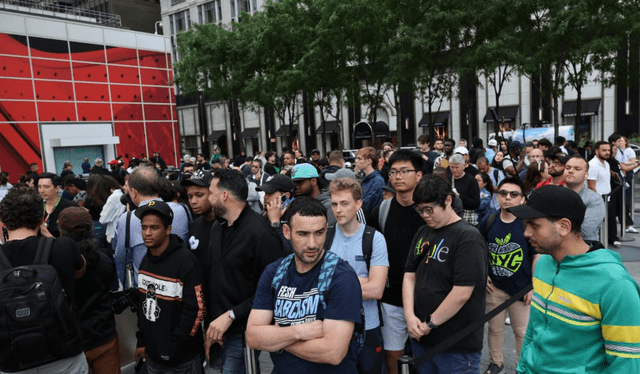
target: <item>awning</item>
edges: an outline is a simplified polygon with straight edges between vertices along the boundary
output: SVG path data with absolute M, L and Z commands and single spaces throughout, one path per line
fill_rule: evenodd
M 258 128 L 245 128 L 247 129 L 243 130 L 242 134 L 241 134 L 243 139 L 248 139 L 253 138 L 254 135 L 260 131 L 260 129 Z
M 332 134 L 337 133 L 338 125 L 337 121 L 328 121 L 326 122 L 322 122 L 322 123 L 316 130 L 316 134 Z
M 601 99 L 593 99 L 591 100 L 581 100 L 581 116 L 594 116 L 598 115 L 601 102 Z M 577 116 L 577 101 L 572 101 L 563 103 L 562 116 L 564 118 L 573 117 Z
M 222 130 L 218 131 L 214 131 L 207 137 L 206 141 L 209 142 L 217 142 L 219 138 L 225 135 L 226 135 L 226 130 Z
M 376 138 L 385 138 L 389 137 L 389 129 L 388 124 L 382 121 L 380 121 L 375 123 L 376 133 Z
M 281 137 L 285 135 L 285 131 L 286 131 L 286 135 L 289 136 L 292 134 L 292 126 L 290 125 L 283 125 L 276 131 L 275 136 L 277 137 Z
M 354 131 L 354 139 L 371 139 L 372 137 L 371 130 L 371 126 L 366 122 L 361 122 L 356 125 Z M 375 123 L 376 134 L 376 138 L 387 138 L 389 131 L 388 125 L 384 121 L 380 121 Z
M 504 122 L 515 122 L 518 114 L 519 106 L 507 106 L 505 107 L 500 107 L 497 113 L 498 121 L 502 121 L 503 116 L 504 118 Z M 491 113 L 491 109 L 496 109 L 494 108 L 489 108 L 483 120 L 484 123 L 495 123 L 494 119 Z
M 450 111 L 443 111 L 445 112 L 432 113 L 434 118 L 433 123 L 434 127 L 440 127 L 444 126 L 448 123 L 449 119 Z M 425 113 L 419 123 L 419 127 L 429 127 L 429 113 Z

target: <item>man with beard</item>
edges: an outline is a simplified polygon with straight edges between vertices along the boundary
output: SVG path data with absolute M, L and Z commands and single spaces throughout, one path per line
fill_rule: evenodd
M 565 183 L 567 187 L 578 193 L 586 207 L 586 213 L 581 228 L 582 237 L 586 240 L 599 240 L 600 228 L 605 215 L 604 203 L 602 197 L 595 192 L 588 189 L 585 182 L 589 173 L 589 163 L 581 156 L 577 154 L 570 157 L 565 166 Z
M 124 185 L 124 178 L 127 173 L 126 171 L 122 169 L 120 164 L 119 161 L 114 159 L 109 162 L 110 169 L 111 171 L 111 175 L 120 185 Z
M 381 301 L 381 306 L 383 321 L 382 330 L 387 370 L 389 374 L 398 374 L 397 359 L 402 355 L 408 335 L 404 314 L 402 298 L 402 284 L 407 253 L 413 237 L 424 222 L 413 208 L 413 192 L 422 177 L 423 165 L 424 161 L 420 153 L 404 149 L 394 152 L 389 161 L 390 167 L 389 175 L 391 183 L 396 192 L 395 197 L 383 201 L 379 207 L 375 208 L 367 218 L 367 223 L 379 231 L 384 235 L 387 247 L 389 264 L 388 285 L 385 289 Z
M 589 162 L 589 167 L 588 186 L 591 190 L 608 199 L 607 210 L 608 219 L 607 223 L 608 229 L 608 235 L 607 242 L 617 247 L 621 247 L 621 242 L 618 240 L 616 220 L 617 210 L 617 196 L 615 193 L 612 197 L 605 196 L 610 194 L 612 189 L 612 185 L 611 181 L 612 175 L 609 162 L 611 149 L 611 145 L 605 141 L 598 141 L 594 147 L 594 156 Z M 605 237 L 600 239 L 604 241 Z
M 281 173 L 285 173 L 293 168 L 293 167 L 296 163 L 295 153 L 291 151 L 285 151 L 283 155 L 283 167 L 281 171 Z
M 283 255 L 282 244 L 276 233 L 270 226 L 268 221 L 249 207 L 247 203 L 248 187 L 246 180 L 238 170 L 220 170 L 214 175 L 210 185 L 209 200 L 217 220 L 212 227 L 209 249 L 204 252 L 202 263 L 207 273 L 209 285 L 208 312 L 206 323 L 207 330 L 205 345 L 205 353 L 208 358 L 210 346 L 215 343 L 222 345 L 223 355 L 222 369 L 224 373 L 236 374 L 245 374 L 245 366 L 243 350 L 244 342 L 243 336 L 258 282 L 265 267 Z
M 442 154 L 434 162 L 434 168 L 440 166 L 446 169 L 449 165 L 449 161 L 448 163 L 449 158 L 453 153 L 455 146 L 455 140 L 449 138 L 444 141 L 442 148 Z
M 569 158 L 562 153 L 556 152 L 553 149 L 552 152 L 544 158 L 548 167 L 548 172 L 550 176 L 547 180 L 541 182 L 535 187 L 538 188 L 548 185 L 554 185 L 563 186 L 565 183 L 565 176 L 564 172 L 566 163 Z
M 211 173 L 206 170 L 198 170 L 188 179 L 181 181 L 180 185 L 186 188 L 187 195 L 189 204 L 194 214 L 199 216 L 189 224 L 188 242 L 189 247 L 196 257 L 200 260 L 202 259 L 202 254 L 209 246 L 211 229 L 215 221 L 215 217 L 209 197 L 210 193 L 209 188 L 212 177 Z
M 532 192 L 526 205 L 509 208 L 511 213 L 527 222 L 525 234 L 537 252 L 543 254 L 536 265 L 533 280 L 533 291 L 531 314 L 521 353 L 517 372 L 521 374 L 541 373 L 640 373 L 640 334 L 636 333 L 640 327 L 640 288 L 624 267 L 619 254 L 603 248 L 600 243 L 584 241 L 581 234 L 581 226 L 586 209 L 579 195 L 570 189 L 557 186 L 545 186 Z
M 324 205 L 327 210 L 328 218 L 328 225 L 333 226 L 337 223 L 331 209 L 330 193 L 326 190 L 322 191 L 321 182 L 317 170 L 313 165 L 307 163 L 303 163 L 294 166 L 291 170 L 291 178 L 296 186 L 293 195 L 296 197 L 304 196 L 314 198 L 320 201 Z
M 354 330 L 362 326 L 362 291 L 356 274 L 346 261 L 324 248 L 327 229 L 326 210 L 322 204 L 310 198 L 302 197 L 292 202 L 287 213 L 287 223 L 283 225 L 284 233 L 293 246 L 294 254 L 269 265 L 260 280 L 247 326 L 247 343 L 251 348 L 272 352 L 275 373 L 335 374 L 342 373 L 356 373 L 356 357 L 358 352 Z M 321 283 L 324 278 L 329 280 Z
M 485 237 L 488 244 L 490 257 L 489 274 L 486 291 L 486 312 L 491 311 L 524 288 L 531 285 L 533 270 L 539 257 L 524 235 L 525 226 L 522 220 L 518 219 L 506 209 L 525 203 L 524 184 L 518 179 L 512 177 L 504 180 L 497 187 L 497 192 L 500 211 L 489 216 L 487 220 L 480 225 L 479 230 Z M 503 311 L 488 322 L 488 338 L 491 363 L 484 373 L 493 374 L 504 373 L 504 364 L 502 352 L 505 320 L 507 311 Z M 533 292 L 531 291 L 520 300 L 508 307 L 509 316 L 516 343 L 516 365 L 518 361 L 528 322 L 531 299 Z
M 517 177 L 520 171 L 525 167 L 524 165 L 525 153 L 523 149 L 522 145 L 519 141 L 515 140 L 509 144 L 508 150 L 508 154 L 503 158 L 502 166 L 506 176 L 510 176 Z

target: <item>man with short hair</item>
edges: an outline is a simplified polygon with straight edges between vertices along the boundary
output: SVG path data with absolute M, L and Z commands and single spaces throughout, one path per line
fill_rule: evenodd
M 208 171 L 211 169 L 211 165 L 206 161 L 206 159 L 202 153 L 198 153 L 196 157 L 197 162 L 196 167 L 197 170 L 203 170 Z
M 275 373 L 306 373 L 311 374 L 356 373 L 357 348 L 354 333 L 362 323 L 362 292 L 356 273 L 346 262 L 324 248 L 327 227 L 326 210 L 320 202 L 306 197 L 300 197 L 290 204 L 287 213 L 287 223 L 283 225 L 284 236 L 292 243 L 294 254 L 268 265 L 260 280 L 247 326 L 246 342 L 251 348 L 272 352 Z M 335 263 L 327 288 L 323 289 L 319 281 L 322 271 L 328 267 L 327 263 Z
M 635 333 L 640 327 L 640 288 L 624 267 L 618 254 L 603 248 L 600 243 L 583 241 L 580 228 L 587 210 L 579 195 L 570 189 L 557 186 L 545 186 L 532 192 L 526 205 L 509 208 L 510 212 L 528 223 L 525 234 L 537 252 L 543 254 L 536 265 L 533 281 L 533 292 L 531 314 L 520 357 L 517 373 L 640 373 L 640 334 Z
M 402 285 L 405 265 L 407 258 L 407 251 L 415 234 L 424 222 L 413 208 L 413 194 L 415 189 L 422 177 L 422 173 L 424 160 L 418 152 L 402 149 L 395 152 L 390 159 L 390 181 L 397 194 L 391 199 L 386 200 L 373 210 L 367 218 L 368 224 L 379 231 L 384 235 L 387 247 L 389 265 L 388 284 L 381 299 L 381 306 L 383 321 L 382 332 L 384 344 L 386 366 L 388 374 L 398 374 L 397 360 L 402 355 L 408 336 L 407 327 L 404 316 L 402 297 Z
M 500 207 L 497 199 L 497 195 L 494 193 L 498 191 L 498 185 L 505 177 L 501 170 L 492 167 L 489 161 L 486 157 L 479 157 L 477 161 L 477 166 L 479 171 L 488 175 L 492 182 L 493 187 L 492 194 L 492 198 L 490 206 L 493 211 L 499 211 Z
M 550 140 L 545 138 L 543 138 L 538 141 L 538 147 L 543 153 L 546 152 L 552 148 L 552 144 Z
M 454 193 L 447 182 L 436 176 L 427 176 L 420 181 L 414 193 L 415 208 L 426 224 L 417 232 L 409 249 L 402 288 L 404 311 L 414 356 L 419 357 L 448 338 L 472 323 L 485 312 L 485 304 L 487 276 L 487 246 L 479 231 L 459 218 L 451 206 Z M 417 368 L 419 373 L 478 373 L 482 349 L 483 326 L 476 330 Z
M 204 252 L 202 262 L 208 277 L 208 314 L 205 324 L 207 328 L 205 346 L 205 354 L 209 357 L 209 349 L 214 342 L 222 346 L 224 360 L 222 364 L 223 373 L 238 374 L 245 372 L 243 349 L 243 335 L 259 279 L 266 266 L 283 255 L 282 243 L 266 219 L 251 209 L 247 203 L 248 187 L 246 180 L 239 171 L 233 169 L 218 171 L 211 180 L 209 197 L 216 220 L 211 231 L 209 248 Z
M 331 196 L 331 206 L 338 225 L 327 234 L 334 236 L 327 239 L 332 245 L 324 247 L 349 263 L 357 273 L 362 290 L 362 297 L 365 314 L 365 344 L 359 353 L 357 362 L 358 372 L 364 374 L 379 374 L 385 372 L 385 361 L 382 336 L 380 325 L 381 318 L 378 307 L 378 300 L 382 297 L 387 278 L 389 265 L 386 244 L 381 233 L 370 227 L 360 223 L 357 218 L 357 212 L 362 206 L 362 191 L 358 182 L 350 178 L 338 178 L 331 181 L 329 188 Z M 370 253 L 364 249 L 368 244 Z
M 581 228 L 582 237 L 586 240 L 598 241 L 600 237 L 600 227 L 603 221 L 605 214 L 604 202 L 601 196 L 597 193 L 587 188 L 586 182 L 589 174 L 589 164 L 582 156 L 575 154 L 568 159 L 565 166 L 565 186 L 578 193 L 586 207 L 585 216 Z
M 104 167 L 104 161 L 100 158 L 96 158 L 94 161 L 94 166 L 90 169 L 91 174 L 99 174 L 110 175 L 110 172 L 106 169 Z
M 541 182 L 535 188 L 539 188 L 546 185 L 553 185 L 564 186 L 565 182 L 565 165 L 568 159 L 569 158 L 562 153 L 556 152 L 556 150 L 553 150 L 545 157 L 545 161 L 547 165 L 547 171 L 550 176 L 548 179 Z
M 198 170 L 188 179 L 181 181 L 180 185 L 185 187 L 190 208 L 197 217 L 189 224 L 188 241 L 189 247 L 199 261 L 202 259 L 202 253 L 209 248 L 210 232 L 215 221 L 215 217 L 209 197 L 210 195 L 209 187 L 212 176 L 210 172 L 205 170 Z
M 496 139 L 490 139 L 487 144 L 489 144 L 488 145 L 485 151 L 485 156 L 489 161 L 489 163 L 491 163 L 496 153 L 497 142 Z
M 328 216 L 328 222 L 329 226 L 334 226 L 336 221 L 331 210 L 331 205 L 329 192 L 325 190 L 323 192 L 317 169 L 310 164 L 303 163 L 294 166 L 291 170 L 291 178 L 295 186 L 293 194 L 296 197 L 304 196 L 314 198 L 320 201 L 324 205 L 327 210 Z
M 363 204 L 362 208 L 365 214 L 369 214 L 372 210 L 382 202 L 382 188 L 385 184 L 384 179 L 377 169 L 378 161 L 378 157 L 374 148 L 370 147 L 366 147 L 358 150 L 356 157 L 356 167 L 364 173 L 364 176 L 361 181 L 362 189 L 362 196 Z
M 243 174 L 245 178 L 249 178 L 251 176 L 252 172 L 252 168 L 254 159 L 252 157 L 248 156 L 244 159 L 244 163 L 241 165 L 239 165 L 239 169 Z M 258 158 L 256 158 L 256 160 L 261 160 Z M 262 161 L 260 161 L 261 166 L 262 165 Z
M 283 167 L 281 171 L 281 173 L 285 173 L 287 171 L 291 170 L 291 169 L 296 163 L 295 153 L 291 151 L 285 151 L 283 155 Z
M 490 257 L 489 268 L 489 277 L 487 281 L 486 311 L 489 312 L 532 283 L 533 270 L 539 257 L 524 235 L 524 228 L 523 221 L 518 219 L 506 209 L 525 203 L 524 184 L 518 179 L 512 177 L 503 180 L 498 186 L 497 192 L 500 209 L 499 213 L 494 213 L 479 226 L 479 230 L 484 236 L 488 244 Z M 484 373 L 489 374 L 504 373 L 504 362 L 502 353 L 505 321 L 507 311 L 503 311 L 490 320 L 488 324 L 488 341 L 490 356 L 490 365 Z M 517 365 L 529 318 L 529 307 L 533 292 L 529 291 L 524 297 L 508 307 L 508 312 L 515 338 L 516 360 Z
M 258 188 L 260 186 L 271 176 L 265 172 L 262 172 L 262 162 L 259 158 L 255 160 L 253 160 L 250 169 L 250 173 L 248 177 L 246 177 L 248 183 L 255 183 Z
M 422 171 L 424 175 L 430 174 L 433 169 L 435 160 L 441 155 L 439 153 L 430 149 L 430 139 L 429 135 L 423 134 L 418 138 L 418 145 L 424 161 L 424 166 Z
M 120 185 L 124 185 L 125 181 L 125 177 L 127 174 L 126 170 L 122 169 L 120 162 L 116 159 L 109 161 L 109 166 L 111 171 L 110 174 Z
M 67 341 L 57 342 L 58 345 L 64 344 L 65 348 L 54 354 L 55 358 L 47 361 L 36 367 L 18 372 L 27 373 L 39 372 L 56 374 L 79 373 L 88 373 L 88 366 L 83 350 L 83 342 L 73 302 L 75 294 L 75 281 L 85 273 L 85 260 L 81 254 L 77 245 L 71 238 L 59 237 L 53 242 L 47 263 L 55 268 L 59 279 L 59 285 L 63 288 L 64 305 L 68 307 L 65 321 L 48 321 L 48 326 L 59 326 L 63 322 L 68 329 L 63 336 Z M 40 239 L 38 233 L 45 221 L 44 200 L 33 188 L 26 187 L 13 187 L 0 202 L 0 225 L 5 228 L 9 238 L 3 238 L 4 243 L 0 249 L 12 267 L 29 266 L 34 263 Z M 3 312 L 3 319 L 12 317 L 13 323 L 19 324 L 24 321 L 24 327 L 27 332 L 23 335 L 17 332 L 3 331 L 9 340 L 3 342 L 3 352 L 11 351 L 12 361 L 21 356 L 23 362 L 34 362 L 34 360 L 44 360 L 47 354 L 54 350 L 53 342 L 38 340 L 38 345 L 34 346 L 34 338 L 42 337 L 43 332 L 34 328 L 33 317 L 20 319 L 20 315 L 7 315 L 8 309 Z M 19 307 L 13 312 L 28 317 L 30 303 L 25 303 L 26 309 Z M 8 364 L 4 360 L 7 356 L 3 355 L 3 364 Z M 51 182 L 50 178 L 44 179 Z
M 327 185 L 328 183 L 326 179 L 326 174 L 334 173 L 340 169 L 344 166 L 344 160 L 342 152 L 343 151 L 335 150 L 330 153 L 328 158 L 329 166 L 324 168 L 320 173 L 320 177 L 323 185 Z
M 611 145 L 606 141 L 598 141 L 595 145 L 594 156 L 589 162 L 589 166 L 588 185 L 589 189 L 596 192 L 608 201 L 607 207 L 608 220 L 607 224 L 608 228 L 608 238 L 601 238 L 602 241 L 607 240 L 607 244 L 611 244 L 620 248 L 621 244 L 617 235 L 617 227 L 616 220 L 617 212 L 618 194 L 609 196 L 612 190 L 612 173 L 610 167 L 609 161 L 611 154 Z
M 451 184 L 453 193 L 462 200 L 464 212 L 463 217 L 466 221 L 474 225 L 478 224 L 477 223 L 475 210 L 480 207 L 480 195 L 478 183 L 473 176 L 472 176 L 464 171 L 465 161 L 462 155 L 456 154 L 449 159 L 449 166 L 451 174 Z
M 71 175 L 75 176 L 75 174 L 73 172 L 73 166 L 71 162 L 72 161 L 65 161 L 63 165 L 63 169 L 61 173 L 60 172 L 60 177 L 64 179 L 67 175 Z
M 442 139 L 437 139 L 434 141 L 434 145 L 433 147 L 434 151 L 438 153 L 440 155 L 442 155 L 444 151 L 443 150 L 443 143 Z
M 83 158 L 83 162 L 81 165 L 83 174 L 88 174 L 90 173 L 91 165 L 89 162 L 88 156 Z
M 39 171 L 39 167 L 37 163 L 31 163 L 29 164 L 29 168 L 27 171 L 26 175 L 34 180 L 34 183 L 37 183 L 37 180 Z
M 453 155 L 453 153 L 455 146 L 455 140 L 450 138 L 446 138 L 444 142 L 442 148 L 442 152 L 440 156 L 434 161 L 434 167 L 442 167 L 446 169 L 449 165 L 448 159 Z
M 76 204 L 66 199 L 61 198 L 58 194 L 61 186 L 61 178 L 55 174 L 51 173 L 42 173 L 37 179 L 37 189 L 40 196 L 45 202 L 44 206 L 45 210 L 44 224 L 44 228 L 42 228 L 42 234 L 46 236 L 47 232 L 54 237 L 60 237 L 60 230 L 57 221 L 60 213 L 68 207 L 77 206 Z
M 318 149 L 313 149 L 310 154 L 310 163 L 313 165 L 317 168 L 319 168 L 320 152 Z
M 113 239 L 114 257 L 119 280 L 124 284 L 126 264 L 132 263 L 134 271 L 134 286 L 137 286 L 137 276 L 139 266 L 147 250 L 141 235 L 141 221 L 136 215 L 125 212 L 119 217 L 116 226 L 116 231 Z M 138 207 L 142 207 L 152 201 L 160 201 L 160 185 L 154 168 L 146 166 L 138 166 L 130 175 L 128 180 L 129 192 L 132 202 Z M 183 241 L 187 241 L 188 227 L 189 218 L 185 209 L 182 205 L 171 202 L 167 203 L 174 213 L 172 225 L 172 233 L 180 237 Z M 125 247 L 128 233 L 129 248 Z
M 146 361 L 148 373 L 155 374 L 202 373 L 203 345 L 202 321 L 206 314 L 203 284 L 204 278 L 200 264 L 196 258 L 185 246 L 183 241 L 172 232 L 173 211 L 166 202 L 153 200 L 135 211 L 135 215 L 141 222 L 141 235 L 148 250 L 141 263 L 138 276 L 138 323 L 136 359 L 140 356 Z

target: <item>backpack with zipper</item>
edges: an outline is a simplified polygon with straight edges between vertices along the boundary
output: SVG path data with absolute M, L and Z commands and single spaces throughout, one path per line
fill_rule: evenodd
M 33 265 L 12 266 L 0 245 L 0 371 L 12 372 L 25 370 L 69 357 L 74 353 L 82 350 L 82 336 L 70 304 L 67 299 L 57 271 L 52 265 L 48 264 L 51 248 L 55 239 L 40 237 Z

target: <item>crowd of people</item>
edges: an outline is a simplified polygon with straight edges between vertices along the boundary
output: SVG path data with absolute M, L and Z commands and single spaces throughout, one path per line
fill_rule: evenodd
M 615 220 L 630 212 L 621 209 L 625 188 L 639 162 L 624 137 L 614 133 L 607 140 L 579 147 L 561 137 L 527 142 L 491 139 L 485 148 L 483 140 L 432 140 L 426 135 L 419 136 L 417 149 L 396 149 L 391 143 L 359 149 L 352 166 L 338 149 L 323 156 L 316 148 L 305 157 L 298 149 L 226 158 L 217 148 L 212 157 L 184 155 L 179 166 L 168 166 L 157 151 L 150 158 L 132 159 L 125 165 L 122 156 L 110 161 L 108 171 L 102 159 L 84 160 L 81 175 L 74 175 L 72 162 L 65 162 L 61 173 L 40 172 L 34 163 L 15 187 L 8 184 L 7 175 L 0 175 L 1 272 L 45 261 L 58 273 L 64 302 L 54 307 L 76 327 L 54 339 L 48 317 L 22 318 L 30 308 L 10 295 L 5 303 L 17 317 L 6 325 L 11 333 L 1 335 L 0 372 L 120 373 L 120 351 L 114 315 L 129 309 L 138 314 L 136 358 L 144 362 L 149 373 L 202 373 L 207 366 L 232 374 L 245 372 L 245 348 L 269 352 L 276 373 L 398 373 L 398 359 L 404 354 L 433 356 L 415 368 L 421 373 L 479 373 L 484 327 L 476 322 L 493 309 L 506 304 L 506 309 L 487 321 L 490 364 L 482 373 L 504 374 L 503 342 L 505 322 L 513 326 L 518 373 L 596 372 L 601 373 L 640 373 L 640 288 L 625 269 L 618 254 L 603 247 L 601 241 L 619 247 Z M 600 227 L 608 214 L 608 238 L 602 238 Z M 453 342 L 446 341 L 469 326 L 477 326 Z M 42 347 L 39 355 L 30 356 L 26 345 Z M 626 233 L 638 233 L 626 216 Z

